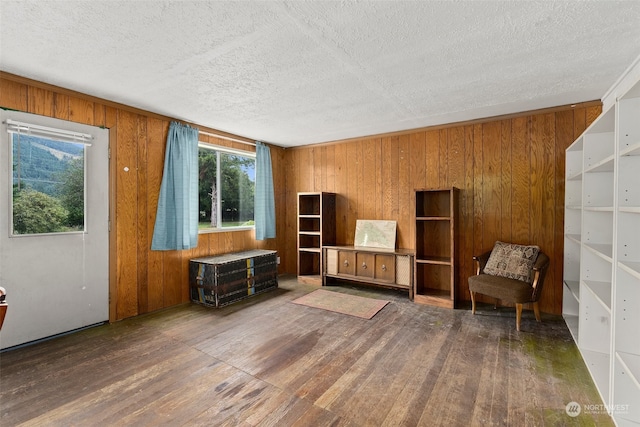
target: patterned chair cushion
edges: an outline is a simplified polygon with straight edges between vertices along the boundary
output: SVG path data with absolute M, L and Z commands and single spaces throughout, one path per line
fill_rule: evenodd
M 524 281 L 531 284 L 531 269 L 536 260 L 540 250 L 538 246 L 527 246 L 501 242 L 497 240 L 484 269 L 484 273 L 486 274 Z

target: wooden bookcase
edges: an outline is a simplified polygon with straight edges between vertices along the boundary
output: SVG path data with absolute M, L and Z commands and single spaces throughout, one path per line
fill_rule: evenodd
M 637 77 L 640 73 L 640 62 L 636 67 L 635 80 L 621 80 L 620 86 L 612 88 L 615 99 L 592 124 L 566 151 L 563 316 L 604 403 L 617 425 L 640 425 L 640 343 L 638 332 L 640 328 L 640 200 L 640 84 Z
M 455 308 L 457 279 L 456 264 L 456 242 L 457 238 L 456 225 L 458 206 L 457 202 L 459 190 L 455 187 L 446 189 L 423 189 L 415 190 L 415 244 L 414 301 L 418 303 L 427 304 L 450 308 Z
M 336 244 L 336 193 L 319 192 L 300 192 L 298 196 L 297 239 L 297 253 L 298 257 L 297 270 L 298 280 L 304 283 L 322 285 L 322 246 Z

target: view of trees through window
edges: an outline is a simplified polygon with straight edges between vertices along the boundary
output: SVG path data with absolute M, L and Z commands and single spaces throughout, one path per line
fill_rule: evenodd
M 33 234 L 84 231 L 84 176 L 84 144 L 59 141 L 52 139 L 15 133 L 11 133 L 13 166 L 12 175 L 13 197 L 12 210 L 14 234 Z
M 200 229 L 214 228 L 245 227 L 254 225 L 255 158 L 202 145 L 199 149 L 199 193 Z

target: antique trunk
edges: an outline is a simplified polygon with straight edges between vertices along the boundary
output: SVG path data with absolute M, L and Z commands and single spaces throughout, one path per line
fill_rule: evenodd
M 211 307 L 220 307 L 278 287 L 277 272 L 277 252 L 269 250 L 249 250 L 249 251 L 192 259 L 191 258 L 189 266 L 190 296 L 192 301 Z

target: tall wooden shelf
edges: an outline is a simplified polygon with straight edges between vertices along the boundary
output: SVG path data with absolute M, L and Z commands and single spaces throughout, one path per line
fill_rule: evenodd
M 640 234 L 640 118 L 640 63 L 634 79 L 625 81 L 629 89 L 613 88 L 615 100 L 567 150 L 566 154 L 563 315 L 603 401 L 617 425 L 640 425 L 640 346 L 638 332 L 640 325 Z
M 415 246 L 416 250 L 414 280 L 414 302 L 450 308 L 455 308 L 457 279 L 455 254 L 456 250 L 456 225 L 458 206 L 457 202 L 459 190 L 455 187 L 446 189 L 423 189 L 415 190 Z
M 298 280 L 304 283 L 322 285 L 322 269 L 323 261 L 322 246 L 335 245 L 336 241 L 336 193 L 318 192 L 300 192 L 298 196 L 297 241 L 298 266 L 297 270 Z

